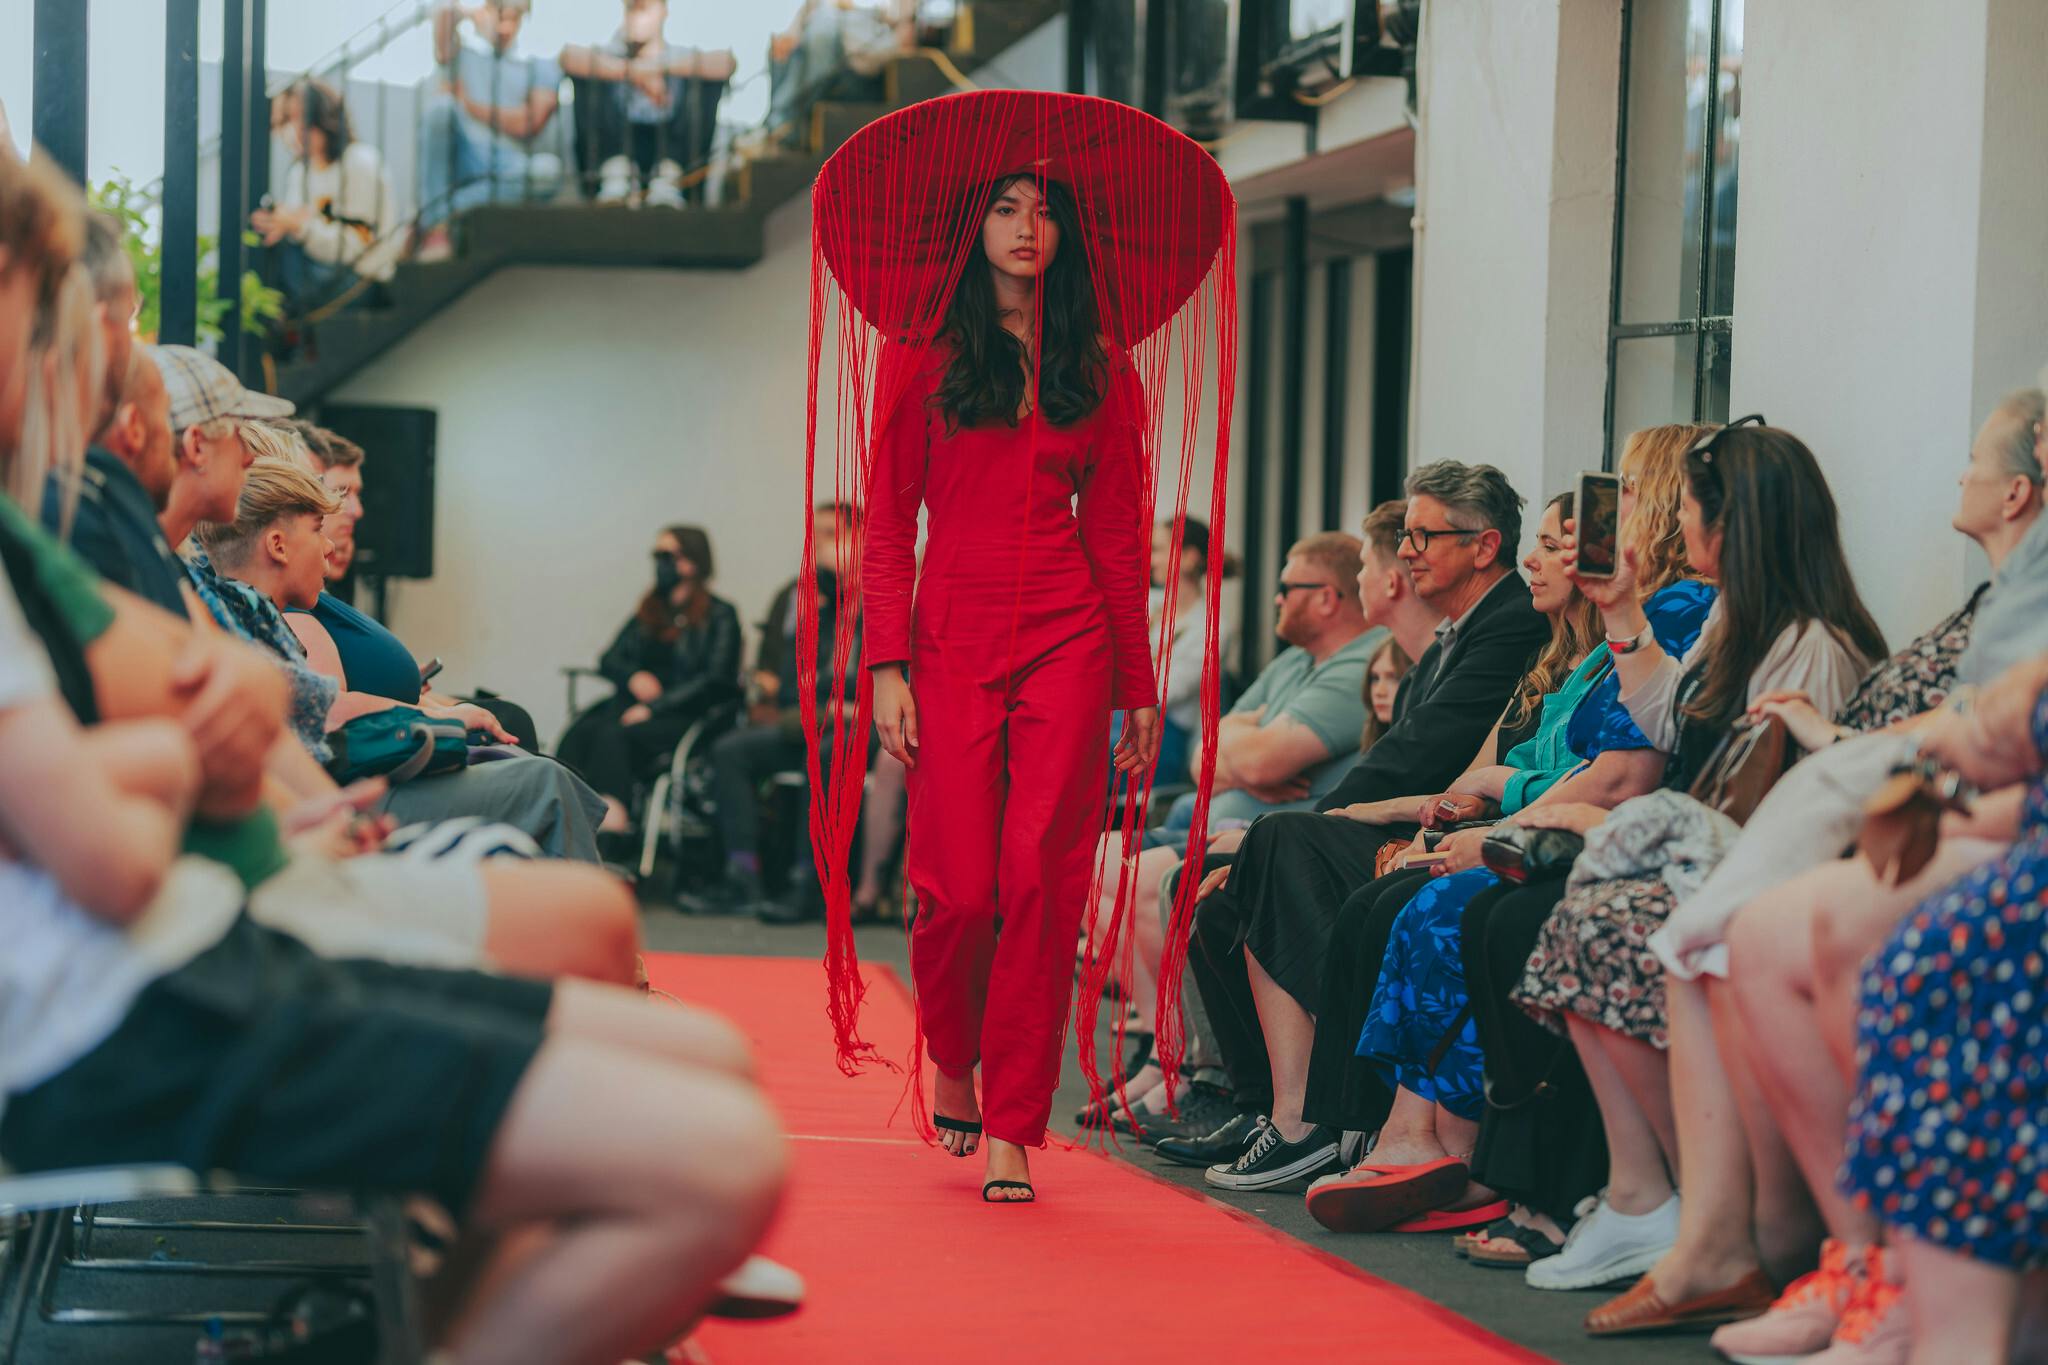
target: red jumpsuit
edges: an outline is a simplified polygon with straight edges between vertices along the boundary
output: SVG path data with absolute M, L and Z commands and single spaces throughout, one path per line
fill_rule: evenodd
M 983 1125 L 991 1136 L 1027 1146 L 1041 1145 L 1061 1064 L 1077 937 L 1107 802 L 1110 711 L 1155 704 L 1146 619 L 1151 509 L 1142 505 L 1141 389 L 1121 357 L 1103 402 L 1090 416 L 1064 429 L 1028 416 L 1016 427 L 998 423 L 947 432 L 945 416 L 927 403 L 946 362 L 935 354 L 912 380 L 876 445 L 863 566 L 866 663 L 907 662 L 920 738 L 910 774 L 906 875 L 919 900 L 910 953 L 929 1056 L 943 1071 L 958 1076 L 981 1064 Z M 920 503 L 930 511 L 922 576 L 913 557 Z

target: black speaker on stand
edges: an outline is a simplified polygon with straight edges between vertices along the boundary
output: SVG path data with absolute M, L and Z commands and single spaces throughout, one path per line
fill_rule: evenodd
M 353 601 L 353 584 L 360 579 L 370 587 L 373 616 L 387 620 L 387 582 L 393 578 L 427 579 L 433 576 L 435 515 L 434 508 L 437 413 L 432 409 L 362 405 L 329 405 L 322 408 L 320 422 L 364 449 L 362 505 L 364 510 L 356 531 L 356 552 L 349 576 L 333 587 L 338 595 Z

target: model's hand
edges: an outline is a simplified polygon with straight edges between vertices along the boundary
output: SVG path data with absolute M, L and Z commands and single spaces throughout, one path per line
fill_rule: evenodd
M 873 703 L 878 739 L 883 749 L 907 768 L 916 767 L 916 751 L 919 743 L 916 707 L 911 688 L 901 666 L 890 663 L 873 669 Z
M 1113 766 L 1118 772 L 1149 771 L 1156 762 L 1160 740 L 1161 711 L 1156 705 L 1125 710 L 1122 733 L 1112 753 Z

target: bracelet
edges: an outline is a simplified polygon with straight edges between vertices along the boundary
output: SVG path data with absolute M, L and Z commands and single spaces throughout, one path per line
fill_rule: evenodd
M 1643 630 L 1633 636 L 1623 640 L 1610 638 L 1605 639 L 1611 654 L 1618 657 L 1636 652 L 1645 646 L 1652 633 L 1647 625 Z

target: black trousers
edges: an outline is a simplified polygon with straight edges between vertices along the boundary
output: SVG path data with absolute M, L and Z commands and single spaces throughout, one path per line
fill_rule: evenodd
M 728 857 L 738 854 L 758 857 L 760 850 L 760 795 L 762 784 L 776 773 L 805 766 L 805 744 L 800 723 L 785 721 L 762 725 L 749 725 L 729 732 L 714 743 L 711 750 L 720 830 Z M 798 841 L 806 850 L 808 841 Z
M 1189 962 L 1238 1097 L 1271 1096 L 1271 1068 L 1244 958 L 1248 946 L 1268 974 L 1312 1016 L 1320 1012 L 1321 968 L 1337 913 L 1351 893 L 1372 879 L 1376 852 L 1390 838 L 1412 839 L 1413 828 L 1373 826 L 1314 812 L 1280 812 L 1255 821 L 1234 858 L 1230 883 L 1198 907 Z
M 1395 921 L 1414 894 L 1433 877 L 1427 870 L 1401 870 L 1370 882 L 1344 900 L 1328 942 L 1304 1105 L 1305 1120 L 1351 1131 L 1374 1132 L 1384 1124 L 1393 1102 L 1393 1092 L 1377 1063 L 1356 1053 Z
M 642 177 L 650 176 L 659 160 L 672 160 L 687 170 L 707 162 L 716 130 L 716 113 L 727 83 L 672 77 L 668 80 L 669 98 L 666 116 L 660 123 L 633 123 L 627 116 L 628 87 L 624 82 L 572 79 L 577 113 L 574 154 L 580 184 L 587 195 L 596 192 L 600 166 L 613 156 L 629 156 Z
M 620 718 L 632 702 L 630 695 L 622 692 L 579 714 L 558 743 L 557 758 L 602 794 L 630 803 L 637 784 L 666 763 L 695 717 L 695 712 L 659 712 L 638 725 L 624 726 Z
M 1609 1164 L 1598 1106 L 1571 1042 L 1539 1025 L 1510 998 L 1542 927 L 1564 895 L 1564 880 L 1523 886 L 1506 883 L 1481 893 L 1468 905 L 1461 922 L 1463 960 L 1478 1035 L 1485 1057 L 1487 1103 L 1472 1164 L 1473 1179 L 1554 1218 L 1568 1220 L 1575 1205 L 1604 1185 Z

